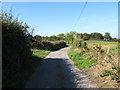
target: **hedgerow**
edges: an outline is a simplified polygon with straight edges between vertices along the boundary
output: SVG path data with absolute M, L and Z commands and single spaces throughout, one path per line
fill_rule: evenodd
M 6 13 L 2 13 L 2 21 L 1 19 L 0 23 L 2 23 L 2 66 L 3 72 L 1 73 L 3 73 L 2 77 L 3 77 L 2 79 L 3 83 L 2 81 L 3 88 L 17 87 L 19 86 L 17 82 L 18 79 L 21 79 L 18 74 L 19 74 L 23 71 L 26 71 L 27 67 L 28 69 L 31 63 L 31 59 L 32 55 L 29 41 L 29 35 L 27 31 L 28 26 L 26 24 L 24 25 L 16 19 L 13 19 L 13 17 L 11 13 L 10 14 Z

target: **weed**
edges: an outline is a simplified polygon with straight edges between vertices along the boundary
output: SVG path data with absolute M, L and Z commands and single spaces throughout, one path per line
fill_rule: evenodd
M 103 69 L 102 74 L 99 75 L 102 77 L 108 76 L 113 74 L 113 72 L 109 70 L 104 70 Z
M 112 68 L 113 69 L 117 70 L 117 72 L 120 72 L 120 66 L 117 66 L 113 65 Z
M 83 40 L 77 39 L 75 39 L 73 43 L 73 46 L 79 48 L 87 48 L 87 43 L 82 41 Z
M 114 80 L 118 80 L 119 78 L 120 77 L 116 74 L 114 72 L 111 76 L 111 79 Z
M 104 70 L 103 69 L 102 74 L 100 74 L 101 77 L 110 76 L 111 76 L 111 79 L 114 80 L 118 80 L 119 78 L 119 76 L 111 71 L 109 70 Z

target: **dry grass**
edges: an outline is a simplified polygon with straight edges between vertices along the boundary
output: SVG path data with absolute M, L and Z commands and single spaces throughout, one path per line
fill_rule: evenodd
M 108 47 L 112 48 L 116 48 L 118 44 L 118 42 L 112 42 L 100 41 L 92 40 L 88 40 L 90 41 L 85 41 L 88 43 L 88 47 L 91 48 L 95 46 L 96 45 L 100 45 L 104 48 L 108 48 Z
M 94 66 L 90 68 L 85 69 L 83 70 L 85 73 L 90 79 L 92 83 L 96 85 L 97 88 L 116 88 L 118 85 L 116 81 L 115 80 L 111 80 L 111 77 L 110 76 L 104 77 L 100 77 L 100 75 L 103 70 L 108 69 L 107 67 L 103 67 L 102 65 L 97 65 L 95 66 Z
M 118 66 L 118 47 L 117 49 L 118 44 L 117 42 L 113 42 L 97 41 L 87 41 L 89 50 L 86 50 L 78 48 L 74 48 L 74 51 L 79 52 L 81 52 L 82 53 L 84 57 L 88 58 L 88 59 L 96 61 L 97 63 L 96 65 L 90 68 L 85 69 L 83 70 L 89 77 L 93 83 L 94 84 L 99 88 L 114 88 L 118 87 L 118 85 L 117 80 L 111 80 L 111 76 L 100 77 L 100 73 L 101 74 L 103 70 L 110 70 L 114 73 L 118 75 L 118 74 L 117 70 L 113 69 L 112 70 L 113 65 Z M 102 46 L 100 50 L 93 48 L 99 45 Z M 108 48 L 110 48 L 110 50 L 108 54 L 107 53 Z

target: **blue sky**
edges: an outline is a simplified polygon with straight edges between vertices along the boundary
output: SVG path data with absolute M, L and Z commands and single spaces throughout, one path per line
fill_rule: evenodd
M 34 35 L 38 34 L 43 36 L 47 36 L 56 35 L 60 33 L 66 33 L 71 31 L 75 31 L 81 33 L 88 33 L 99 32 L 103 34 L 103 36 L 105 32 L 110 32 L 112 37 L 117 37 L 118 35 L 118 3 L 116 2 L 88 2 L 86 7 L 83 12 L 80 19 L 77 24 L 75 28 L 73 28 L 74 25 L 79 16 L 82 9 L 85 3 L 86 2 L 4 2 L 3 4 L 2 2 L 3 8 L 3 9 L 9 11 L 10 7 L 12 7 L 12 11 L 14 16 L 16 17 L 18 16 L 20 21 L 23 21 L 27 23 L 30 27 L 31 28 L 35 28 Z

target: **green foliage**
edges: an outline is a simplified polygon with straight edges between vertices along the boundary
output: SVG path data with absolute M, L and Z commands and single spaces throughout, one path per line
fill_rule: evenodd
M 103 69 L 102 74 L 99 75 L 102 77 L 108 76 L 113 74 L 113 72 L 109 70 L 104 70 Z
M 109 32 L 106 32 L 104 36 L 104 39 L 107 41 L 109 41 L 113 38 L 111 37 Z
M 62 48 L 67 46 L 65 42 L 63 41 L 56 41 L 52 42 L 48 41 L 42 41 L 44 40 L 40 41 L 34 40 L 31 42 L 31 45 L 32 49 L 47 50 L 49 50 L 54 51 Z
M 55 41 L 60 40 L 60 38 L 54 35 L 53 35 L 49 37 L 49 41 Z
M 66 43 L 70 45 L 71 45 L 76 37 L 76 32 L 69 32 L 71 33 L 66 33 L 65 38 Z
M 65 34 L 61 33 L 62 34 L 58 34 L 57 37 L 61 39 L 59 40 L 65 40 Z
M 111 79 L 114 80 L 119 80 L 119 76 L 117 74 L 113 73 L 111 76 Z
M 100 45 L 95 45 L 93 48 L 98 51 L 102 49 L 102 46 Z
M 2 60 L 3 78 L 2 78 L 3 80 L 2 85 L 3 83 L 3 88 L 14 87 L 19 87 L 19 85 L 20 83 L 16 80 L 20 79 L 20 75 L 18 75 L 22 72 L 27 70 L 30 66 L 32 59 L 31 60 L 32 55 L 29 41 L 29 34 L 27 30 L 27 28 L 29 28 L 27 24 L 25 24 L 23 25 L 22 23 L 18 22 L 18 19 L 13 19 L 13 17 L 11 13 L 7 14 L 9 13 L 2 13 L 2 21 L 0 21 L 2 24 L 2 47 L 3 45 L 2 50 Z
M 33 49 L 32 52 L 33 50 L 33 56 L 35 56 L 39 58 L 45 58 L 45 56 L 46 56 L 52 51 L 44 50 L 39 50 L 35 49 L 37 50 Z
M 71 60 L 73 60 L 75 65 L 80 69 L 82 70 L 83 69 L 93 67 L 91 66 L 95 65 L 95 62 L 93 60 L 89 60 L 83 57 L 81 53 L 74 52 L 71 48 L 69 51 L 68 49 L 68 56 L 69 56 Z
M 87 43 L 79 39 L 75 39 L 73 45 L 73 47 L 82 48 L 87 48 Z
M 115 66 L 115 65 L 111 68 L 116 70 L 118 70 L 116 71 L 120 73 L 120 66 Z
M 76 38 L 81 39 L 83 38 L 83 34 L 81 33 L 76 33 Z
M 117 42 L 120 40 L 116 38 L 112 38 L 111 42 L 112 41 Z
M 111 71 L 109 70 L 104 70 L 103 69 L 102 74 L 100 74 L 101 77 L 110 76 L 111 76 L 111 79 L 114 80 L 118 80 L 119 78 L 119 76 Z
M 34 73 L 37 67 L 38 67 L 39 63 L 42 63 L 42 59 L 46 57 L 44 56 L 47 56 L 50 52 L 51 51 L 43 50 L 32 50 L 33 54 L 32 55 L 32 61 L 29 67 L 28 69 L 27 67 L 27 70 L 19 72 L 17 75 L 18 79 L 17 77 L 17 80 L 13 81 L 16 83 L 11 82 L 15 85 L 13 86 L 17 87 L 24 88 L 29 78 L 33 73 L 33 71 Z M 22 74 L 21 75 L 21 73 L 22 73 Z M 19 76 L 19 77 L 18 78 L 18 76 Z
M 41 40 L 42 42 L 42 37 L 39 35 L 38 35 L 34 36 L 34 38 L 35 40 L 40 42 Z
M 101 33 L 95 32 L 93 33 L 91 33 L 91 37 L 89 38 L 96 40 L 98 40 L 103 39 L 103 35 Z
M 42 40 L 47 41 L 49 41 L 49 37 L 48 36 L 44 36 L 43 35 Z
M 44 36 L 43 35 L 42 40 L 49 41 L 56 41 L 61 40 L 61 38 L 54 35 L 53 35 L 49 37 L 48 36 Z
M 97 50 L 95 51 L 103 53 L 105 52 L 104 48 L 103 50 L 101 45 L 95 45 L 93 48 L 93 50 Z
M 91 36 L 90 34 L 84 33 L 82 39 L 85 40 L 89 40 Z

